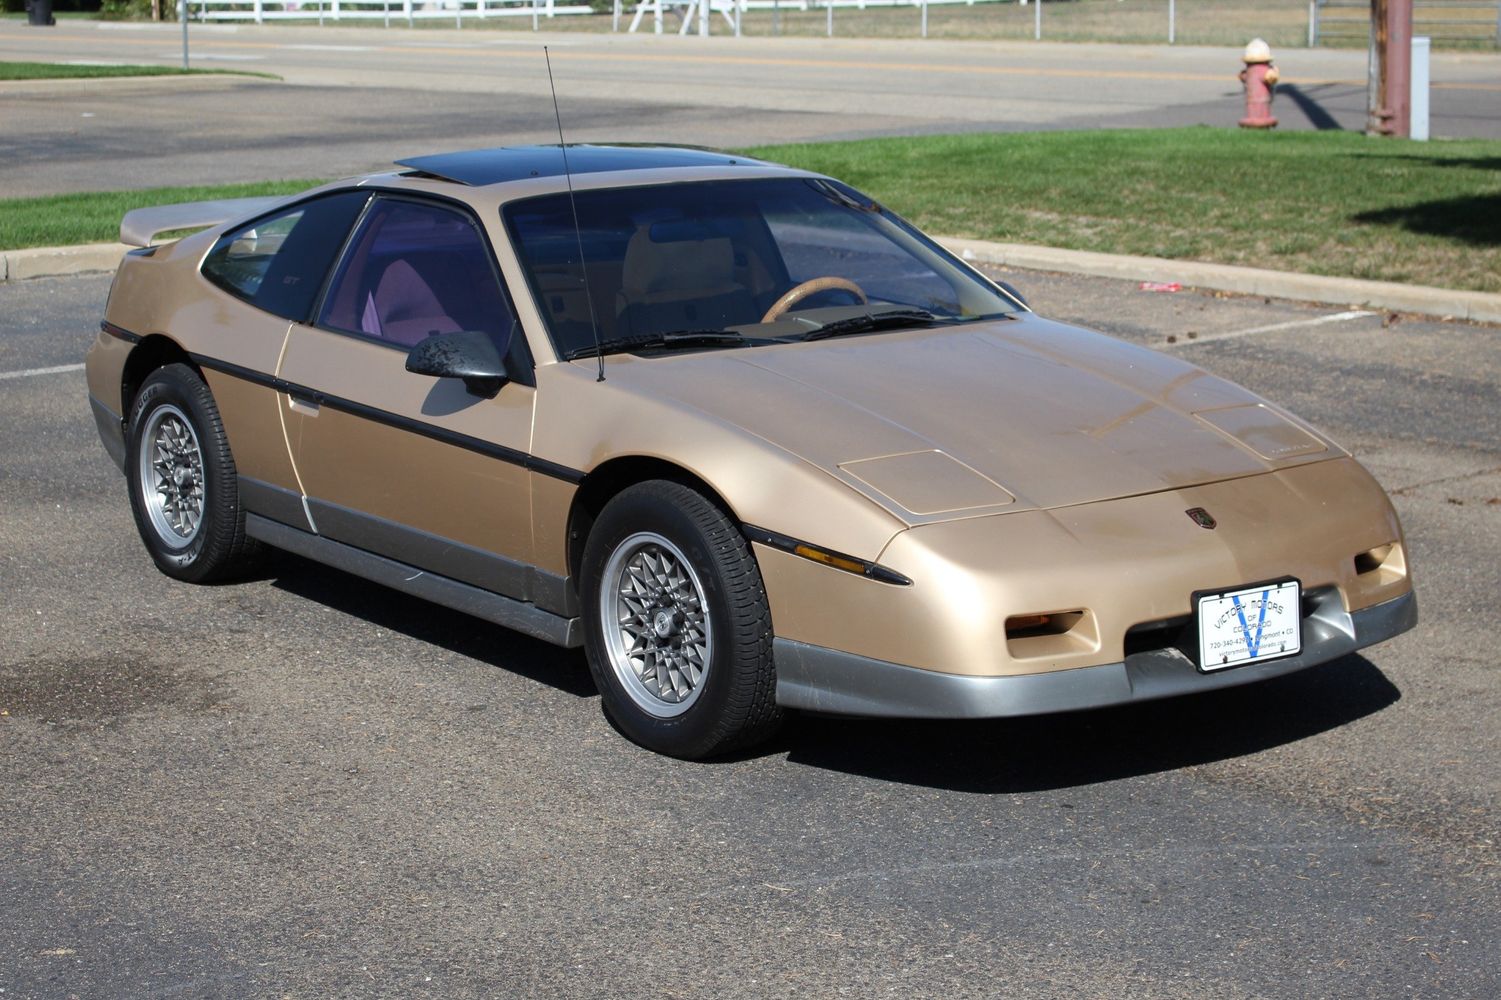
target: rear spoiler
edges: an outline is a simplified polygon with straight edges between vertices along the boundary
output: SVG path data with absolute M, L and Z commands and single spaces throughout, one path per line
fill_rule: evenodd
M 141 208 L 129 211 L 123 216 L 120 227 L 121 243 L 139 247 L 149 246 L 157 234 L 174 230 L 199 229 L 219 225 L 236 219 L 252 217 L 289 199 L 285 195 L 174 204 Z

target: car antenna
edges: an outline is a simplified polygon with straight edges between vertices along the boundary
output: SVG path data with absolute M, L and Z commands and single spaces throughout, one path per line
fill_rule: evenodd
M 591 327 L 596 348 L 596 357 L 598 368 L 597 382 L 605 381 L 603 355 L 598 323 L 589 282 L 580 225 L 568 161 L 567 150 L 550 62 L 550 55 L 547 46 L 543 46 L 551 94 L 553 102 L 566 181 L 578 249 L 585 293 L 589 311 Z

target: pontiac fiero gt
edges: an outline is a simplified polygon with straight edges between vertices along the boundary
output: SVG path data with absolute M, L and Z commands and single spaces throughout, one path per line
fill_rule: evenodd
M 124 471 L 139 533 L 159 568 L 194 582 L 241 573 L 265 545 L 285 549 L 563 646 L 584 646 L 607 713 L 630 738 L 664 753 L 699 758 L 764 739 L 788 709 L 873 716 L 990 717 L 1095 707 L 1226 687 L 1307 668 L 1405 631 L 1417 620 L 1402 531 L 1382 488 L 1339 446 L 1279 407 L 1175 357 L 1047 320 L 865 195 L 829 177 L 694 148 L 574 145 L 493 149 L 406 159 L 395 171 L 332 184 L 286 199 L 141 209 L 121 224 L 134 249 L 122 262 L 87 366 L 90 400 L 105 447 Z M 150 245 L 158 231 L 210 225 L 177 242 Z

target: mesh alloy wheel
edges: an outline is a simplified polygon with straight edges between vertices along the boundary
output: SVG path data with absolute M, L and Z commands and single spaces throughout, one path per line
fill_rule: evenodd
M 643 747 L 684 759 L 712 757 L 761 742 L 774 732 L 783 716 L 775 700 L 776 682 L 770 613 L 759 569 L 743 532 L 721 507 L 685 483 L 649 479 L 623 489 L 606 503 L 589 529 L 580 567 L 585 649 L 604 713 L 623 734 Z
M 654 716 L 667 719 L 687 711 L 702 693 L 712 661 L 713 635 L 702 584 L 686 556 L 671 541 L 657 533 L 646 531 L 627 536 L 614 550 L 602 576 L 599 598 L 601 621 L 605 623 L 605 641 L 611 667 L 628 696 L 641 709 Z
M 133 515 L 144 545 L 159 569 L 173 578 L 196 582 L 240 576 L 253 569 L 261 553 L 261 544 L 247 537 L 236 468 L 217 407 L 207 385 L 193 368 L 175 362 L 148 374 L 131 404 L 126 433 L 127 454 L 125 466 Z
M 152 410 L 142 434 L 142 445 L 138 453 L 140 501 L 152 528 L 163 545 L 176 551 L 192 545 L 202 523 L 206 499 L 203 453 L 190 419 L 176 405 L 166 404 Z

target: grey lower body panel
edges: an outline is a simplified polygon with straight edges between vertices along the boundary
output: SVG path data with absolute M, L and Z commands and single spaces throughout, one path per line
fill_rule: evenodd
M 237 479 L 240 502 L 247 511 L 305 531 L 314 531 L 315 527 L 308 518 L 306 506 L 300 493 L 259 480 L 241 475 Z
M 123 418 L 90 393 L 89 401 L 99 435 L 106 451 L 117 467 L 123 472 L 125 467 L 126 455 L 126 446 Z
M 1411 629 L 1418 622 L 1415 593 L 1352 613 L 1344 612 L 1337 593 L 1330 589 L 1304 621 L 1304 647 L 1300 655 L 1201 674 L 1191 660 L 1173 648 L 1130 655 L 1124 662 L 1035 674 L 989 677 L 947 674 L 905 666 L 784 639 L 774 640 L 778 703 L 783 706 L 831 714 L 877 717 L 938 718 L 991 718 L 1090 709 L 1230 687 L 1288 674 L 1343 656 Z
M 554 644 L 570 648 L 582 646 L 582 630 L 579 618 L 565 618 L 527 603 L 510 598 L 318 535 L 312 534 L 255 514 L 246 514 L 246 534 L 272 546 L 292 552 L 394 589 L 463 612 Z
M 305 499 L 300 493 L 242 475 L 238 479 L 241 502 L 249 513 L 420 569 L 441 569 L 439 575 L 539 608 L 564 618 L 576 618 L 579 612 L 571 580 L 513 560 L 381 518 L 322 501 Z
M 567 579 L 515 560 L 352 509 L 311 498 L 306 506 L 318 533 L 366 551 L 375 552 L 414 566 L 440 569 L 444 576 L 536 606 L 568 619 L 578 615 L 577 602 Z

